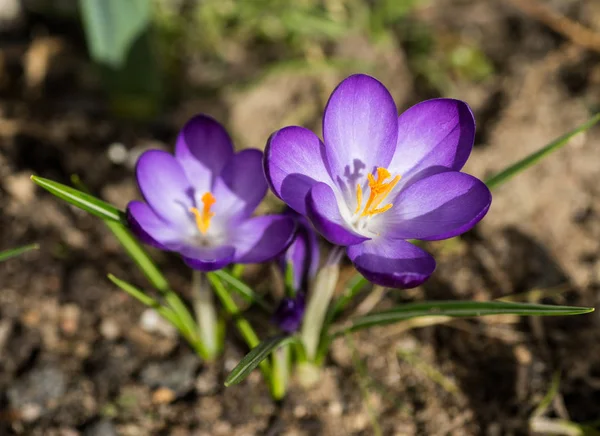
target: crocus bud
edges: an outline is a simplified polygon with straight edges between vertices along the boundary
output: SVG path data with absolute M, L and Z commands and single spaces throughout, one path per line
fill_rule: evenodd
M 316 233 L 306 219 L 302 216 L 290 210 L 285 215 L 293 217 L 297 224 L 297 231 L 292 242 L 286 251 L 281 255 L 279 263 L 282 271 L 286 279 L 286 285 L 290 294 L 294 295 L 300 292 L 305 292 L 310 282 L 314 277 L 319 265 L 319 248 Z

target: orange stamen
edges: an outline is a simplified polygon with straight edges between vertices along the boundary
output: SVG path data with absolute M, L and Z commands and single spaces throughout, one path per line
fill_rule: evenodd
M 192 207 L 188 210 L 194 215 L 197 227 L 202 234 L 206 234 L 210 226 L 211 219 L 215 214 L 210 210 L 212 206 L 216 201 L 215 197 L 209 192 L 206 192 L 201 198 L 203 205 L 202 211 L 199 211 L 196 207 Z
M 377 167 L 377 179 L 371 174 L 367 175 L 370 194 L 366 204 L 360 216 L 361 217 L 372 216 L 385 212 L 390 209 L 393 205 L 389 204 L 379 208 L 378 206 L 386 199 L 402 177 L 399 175 L 395 176 L 390 182 L 386 183 L 383 182 L 392 176 L 386 168 Z M 363 195 L 361 186 L 357 184 L 357 207 L 355 214 L 359 212 L 361 208 Z

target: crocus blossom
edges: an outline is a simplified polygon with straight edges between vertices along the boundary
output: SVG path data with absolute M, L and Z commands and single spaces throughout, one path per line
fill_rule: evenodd
M 276 195 L 297 212 L 307 217 L 318 231 L 333 244 L 347 247 L 346 252 L 357 269 L 370 281 L 385 286 L 407 288 L 419 285 L 433 273 L 436 265 L 432 255 L 406 240 L 438 240 L 453 237 L 470 229 L 486 215 L 491 203 L 491 194 L 483 182 L 468 174 L 460 172 L 472 149 L 475 131 L 474 117 L 467 104 L 458 100 L 443 98 L 424 101 L 410 108 L 399 116 L 394 101 L 387 89 L 377 79 L 364 75 L 353 75 L 344 80 L 333 92 L 325 109 L 323 120 L 323 142 L 310 130 L 296 126 L 286 127 L 272 134 L 267 145 L 264 164 L 268 182 Z
M 190 267 L 202 271 L 210 271 L 222 268 L 231 263 L 257 263 L 272 259 L 281 253 L 291 241 L 295 228 L 295 223 L 291 217 L 279 215 L 250 217 L 266 194 L 267 186 L 262 168 L 262 151 L 249 149 L 235 153 L 229 135 L 219 123 L 206 115 L 198 115 L 186 123 L 178 136 L 174 155 L 160 150 L 149 150 L 138 159 L 136 170 L 137 181 L 145 202 L 133 201 L 128 204 L 127 210 L 130 227 L 140 240 L 160 249 L 178 252 Z
M 302 321 L 305 309 L 305 297 L 309 284 L 315 276 L 319 266 L 320 254 L 316 233 L 306 219 L 292 210 L 288 210 L 285 214 L 295 220 L 297 230 L 291 244 L 279 257 L 279 265 L 283 274 L 291 274 L 291 284 L 293 295 L 282 299 L 273 317 L 273 322 L 282 330 L 288 333 L 295 332 L 299 328 Z

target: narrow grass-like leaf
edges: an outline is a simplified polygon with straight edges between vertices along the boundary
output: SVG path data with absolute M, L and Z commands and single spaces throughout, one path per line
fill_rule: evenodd
M 68 186 L 45 178 L 35 176 L 31 176 L 31 180 L 54 195 L 102 219 L 123 223 L 126 222 L 124 213 L 113 206 L 91 195 Z
M 282 346 L 296 341 L 295 336 L 286 336 L 280 335 L 264 340 L 251 350 L 238 364 L 229 374 L 225 381 L 225 386 L 231 386 L 239 383 L 245 379 L 259 364 L 265 360 L 271 352 Z
M 170 288 L 167 280 L 157 267 L 141 245 L 126 227 L 119 223 L 109 221 L 105 221 L 106 224 L 126 251 L 131 258 L 138 266 L 143 273 L 156 289 L 162 292 Z
M 32 250 L 38 249 L 40 245 L 36 244 L 31 244 L 19 247 L 5 250 L 0 253 L 0 262 L 4 261 L 11 258 L 18 256 Z
M 352 277 L 346 287 L 342 295 L 335 303 L 332 310 L 332 317 L 334 318 L 340 314 L 354 298 L 362 289 L 369 284 L 369 281 L 362 276 L 362 275 L 358 273 Z
M 105 223 L 125 249 L 127 253 L 138 266 L 152 284 L 161 294 L 164 299 L 174 312 L 181 323 L 188 337 L 197 339 L 197 325 L 193 317 L 185 304 L 181 299 L 170 287 L 166 279 L 154 263 L 148 254 L 127 228 L 121 224 L 105 220 Z
M 394 309 L 367 315 L 349 320 L 347 324 L 332 333 L 332 337 L 336 337 L 345 333 L 375 326 L 389 324 L 404 320 L 423 316 L 474 317 L 503 314 L 509 314 L 527 316 L 559 316 L 583 314 L 593 312 L 594 308 L 521 303 L 512 303 L 495 301 L 489 302 L 438 301 L 433 302 L 411 303 L 399 306 Z
M 542 158 L 566 145 L 571 138 L 589 129 L 600 121 L 600 114 L 597 114 L 589 120 L 573 130 L 561 136 L 544 147 L 505 169 L 497 174 L 487 179 L 485 183 L 491 190 L 504 183 L 513 177 L 536 163 Z
M 121 289 L 145 305 L 154 309 L 160 315 L 174 326 L 195 350 L 200 356 L 205 357 L 207 354 L 205 347 L 197 338 L 197 332 L 192 324 L 192 328 L 182 319 L 181 314 L 174 309 L 163 305 L 153 298 L 134 286 L 123 280 L 119 279 L 113 275 L 109 273 L 108 278 Z
M 330 326 L 339 316 L 360 291 L 364 289 L 370 282 L 357 272 L 348 282 L 343 293 L 334 303 L 329 309 L 324 322 L 321 334 L 321 338 L 315 360 L 318 363 L 322 362 L 326 356 L 329 348 L 330 342 L 327 336 L 327 332 Z
M 154 309 L 168 321 L 180 330 L 181 330 L 181 325 L 175 313 L 169 308 L 162 305 L 156 300 L 139 289 L 127 282 L 118 278 L 112 274 L 108 274 L 108 279 L 122 290 L 139 301 L 143 304 Z
M 157 289 L 168 304 L 177 318 L 182 328 L 182 333 L 195 348 L 200 351 L 201 355 L 205 355 L 202 345 L 198 339 L 197 330 L 197 324 L 184 303 L 176 293 L 171 289 L 167 280 L 152 260 L 147 252 L 123 223 L 107 219 L 103 219 L 104 222 L 114 235 L 126 251 L 129 256 L 137 265 L 153 286 Z M 89 197 L 96 198 L 87 193 L 88 189 L 76 174 L 71 177 L 73 184 L 79 188 L 81 193 Z M 119 214 L 124 216 L 124 213 L 111 205 L 107 205 L 118 211 Z M 96 199 L 98 202 L 103 200 Z
M 242 297 L 247 303 L 255 303 L 265 310 L 271 313 L 272 309 L 269 304 L 264 301 L 261 296 L 255 293 L 249 286 L 239 279 L 225 270 L 218 270 L 207 274 L 216 276 L 226 283 Z

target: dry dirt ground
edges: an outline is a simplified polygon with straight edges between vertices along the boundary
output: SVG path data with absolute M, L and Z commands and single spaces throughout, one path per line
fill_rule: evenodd
M 258 372 L 236 387 L 224 389 L 222 379 L 246 350 L 239 340 L 228 341 L 223 358 L 211 365 L 203 364 L 174 334 L 106 280 L 107 271 L 143 287 L 145 282 L 101 222 L 52 198 L 28 181 L 32 173 L 67 183 L 72 173 L 79 173 L 92 190 L 121 207 L 137 194 L 131 169 L 137 155 L 147 147 L 171 148 L 177 129 L 192 112 L 207 111 L 228 125 L 239 147 L 262 147 L 270 132 L 291 123 L 317 128 L 326 97 L 345 72 L 328 71 L 317 74 L 289 71 L 265 76 L 251 87 L 231 86 L 210 95 L 182 97 L 153 123 L 128 123 L 111 118 L 87 63 L 82 42 L 62 30 L 41 21 L 0 42 L 0 249 L 37 241 L 41 250 L 0 265 L 0 434 L 43 435 L 372 435 L 495 435 L 528 434 L 530 418 L 559 374 L 558 394 L 542 416 L 588 423 L 600 419 L 600 320 L 597 313 L 579 317 L 542 319 L 495 317 L 407 329 L 393 325 L 335 341 L 319 386 L 306 391 L 295 383 L 281 405 L 272 402 Z M 536 301 L 595 306 L 600 298 L 600 128 L 595 128 L 530 170 L 496 190 L 491 212 L 475 230 L 457 240 L 429 245 L 440 267 L 428 283 L 412 291 L 389 291 L 380 304 L 427 299 L 489 299 L 522 293 Z M 447 95 L 469 101 L 478 121 L 477 143 L 466 170 L 484 178 L 581 123 L 600 108 L 600 55 L 577 46 L 502 0 L 440 0 L 418 11 L 416 18 L 444 33 L 477 41 L 497 72 L 482 83 L 454 80 Z M 357 36 L 340 41 L 333 51 L 362 63 L 391 89 L 401 109 L 436 94 L 415 72 L 402 44 L 382 49 Z M 591 27 L 600 23 L 600 7 L 591 1 L 549 1 L 550 6 Z M 153 253 L 176 289 L 186 298 L 189 273 L 175 257 Z M 252 269 L 246 279 L 265 289 Z

